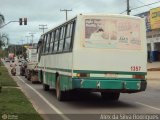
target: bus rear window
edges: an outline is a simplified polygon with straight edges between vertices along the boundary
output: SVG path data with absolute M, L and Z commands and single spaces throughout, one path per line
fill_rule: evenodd
M 136 50 L 141 49 L 140 23 L 140 20 L 135 19 L 117 18 L 89 18 L 85 19 L 85 25 L 83 46 L 89 48 L 101 48 L 118 49 L 131 49 Z

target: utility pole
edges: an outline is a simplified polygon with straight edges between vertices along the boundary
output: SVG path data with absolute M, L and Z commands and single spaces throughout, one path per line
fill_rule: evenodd
M 17 43 L 17 51 L 18 55 L 17 53 L 18 56 L 20 54 L 19 47 L 20 49 L 19 42 L 17 42 Z
M 49 28 L 47 28 L 47 25 L 42 25 L 44 24 L 40 25 L 39 24 L 39 29 L 43 30 L 43 34 L 44 32 L 44 30 Z
M 127 15 L 130 15 L 131 9 L 130 11 L 129 0 L 127 0 Z
M 31 36 L 25 36 L 27 39 L 27 45 L 28 43 L 28 38 Z
M 66 22 L 68 20 L 68 16 L 67 12 L 70 11 L 72 11 L 72 9 L 70 10 L 65 9 L 61 10 L 60 8 L 60 11 L 62 11 L 66 13 Z
M 33 48 L 33 38 L 35 33 L 28 33 L 30 34 L 32 38 L 31 43 Z
M 17 56 L 16 51 L 17 51 L 16 47 L 17 45 L 15 43 L 15 56 Z
M 20 40 L 22 43 L 22 56 L 23 54 L 23 41 L 25 40 Z

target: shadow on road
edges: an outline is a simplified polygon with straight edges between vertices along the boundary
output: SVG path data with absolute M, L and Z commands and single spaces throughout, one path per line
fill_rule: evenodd
M 130 103 L 124 102 L 120 100 L 118 101 L 107 101 L 102 99 L 100 93 L 94 93 L 86 92 L 88 93 L 84 92 L 74 92 L 69 95 L 71 95 L 71 99 L 66 101 L 60 102 L 63 103 L 64 103 L 68 105 L 73 106 L 80 108 L 85 108 L 86 106 L 86 108 L 90 107 L 95 108 L 128 108 L 139 107 L 134 104 L 132 103 L 134 102 Z M 55 90 L 50 90 L 49 93 L 50 94 L 56 99 L 56 94 Z M 57 101 L 58 103 L 58 100 Z

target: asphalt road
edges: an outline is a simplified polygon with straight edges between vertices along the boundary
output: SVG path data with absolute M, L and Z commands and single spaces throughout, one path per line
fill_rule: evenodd
M 40 84 L 33 84 L 29 81 L 23 76 L 19 76 L 19 71 L 17 67 L 17 76 L 13 77 L 16 81 L 22 90 L 32 103 L 35 108 L 42 116 L 45 120 L 98 120 L 105 119 L 110 120 L 112 119 L 117 120 L 122 119 L 120 120 L 125 120 L 129 119 L 130 120 L 134 119 L 137 120 L 142 118 L 146 118 L 146 120 L 148 119 L 148 117 L 153 120 L 160 120 L 160 107 L 160 81 L 158 80 L 148 80 L 148 84 L 147 89 L 145 92 L 136 93 L 132 94 L 121 94 L 120 98 L 118 102 L 110 102 L 102 100 L 100 94 L 98 93 L 80 93 L 74 94 L 74 96 L 72 100 L 71 101 L 59 102 L 56 98 L 55 90 L 44 91 L 42 85 Z M 9 66 L 8 63 L 7 66 Z

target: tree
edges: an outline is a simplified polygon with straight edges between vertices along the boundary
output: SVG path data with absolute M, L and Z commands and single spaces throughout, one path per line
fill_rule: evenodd
M 1 50 L 3 46 L 4 47 L 6 45 L 8 45 L 9 39 L 7 34 L 2 33 L 2 35 L 0 32 L 0 48 Z
M 7 43 L 8 44 L 9 39 L 7 35 L 8 34 L 0 33 L 0 48 L 1 50 L 3 46 L 4 47 Z M 5 20 L 4 16 L 0 13 L 0 29 L 3 24 L 4 24 Z
M 4 16 L 0 13 L 0 26 L 2 26 L 4 24 L 5 20 Z

